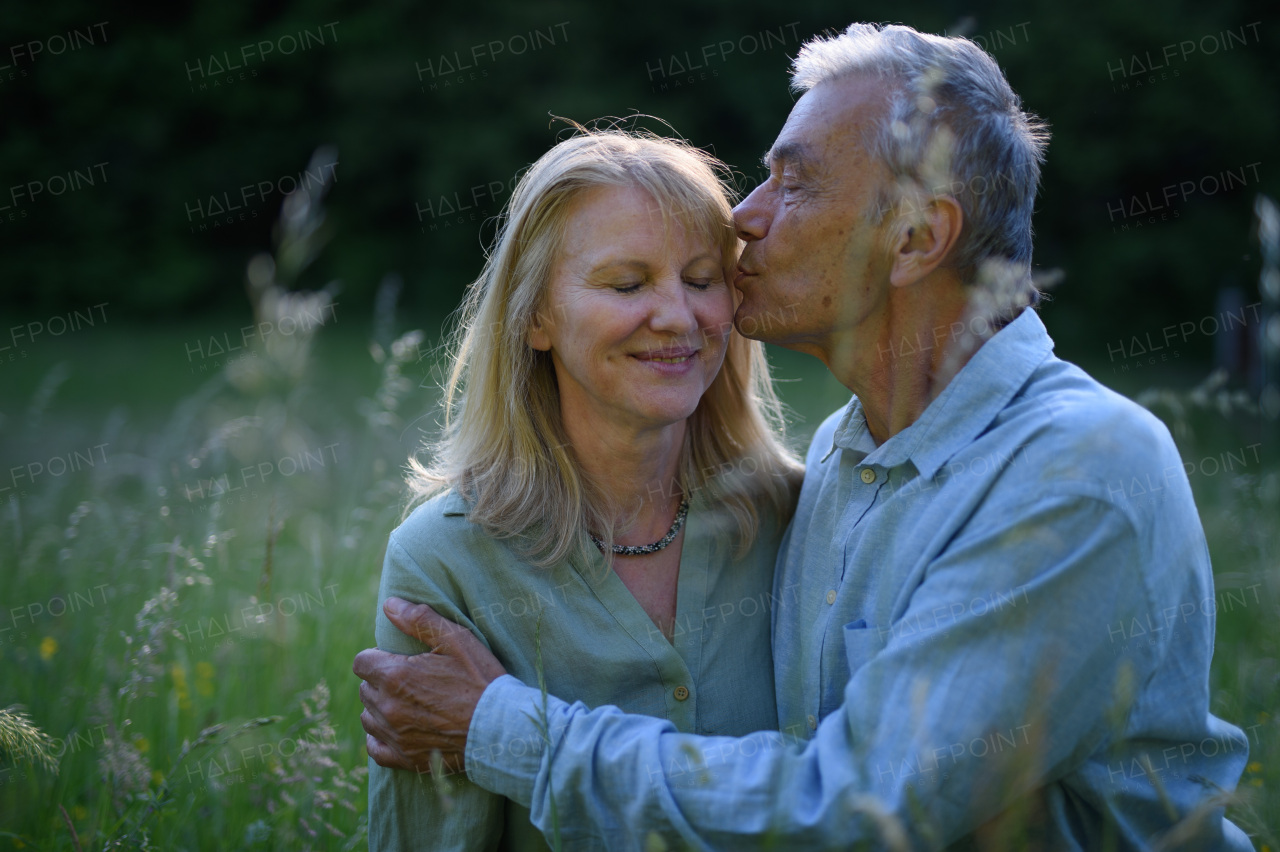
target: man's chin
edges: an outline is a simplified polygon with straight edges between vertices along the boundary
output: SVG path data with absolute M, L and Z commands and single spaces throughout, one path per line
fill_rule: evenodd
M 772 313 L 752 305 L 748 299 L 744 299 L 735 312 L 734 325 L 737 331 L 745 337 L 766 342 L 772 342 L 778 337 L 784 334 L 785 330 L 782 326 L 786 319 L 786 312 Z

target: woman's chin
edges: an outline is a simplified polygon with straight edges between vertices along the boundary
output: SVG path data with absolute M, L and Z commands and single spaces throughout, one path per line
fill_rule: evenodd
M 697 400 L 689 404 L 687 400 L 665 404 L 650 404 L 636 408 L 637 419 L 653 426 L 661 427 L 674 425 L 685 421 L 693 414 L 697 407 Z

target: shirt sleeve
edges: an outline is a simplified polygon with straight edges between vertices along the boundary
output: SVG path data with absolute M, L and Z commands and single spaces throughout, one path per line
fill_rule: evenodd
M 412 850 L 456 850 L 462 852 L 496 849 L 503 829 L 504 802 L 502 797 L 480 788 L 460 773 L 441 778 L 408 770 L 391 770 L 369 760 L 369 849 L 373 852 L 408 852 Z M 391 596 L 429 605 L 441 615 L 463 625 L 479 636 L 479 631 L 433 577 L 400 545 L 393 534 L 387 549 L 380 586 L 375 632 L 378 649 L 408 655 L 429 651 L 425 644 L 400 632 L 382 613 L 382 604 Z
M 1019 505 L 991 506 L 932 563 L 897 624 L 932 625 L 912 631 L 855 621 L 843 627 L 850 672 L 842 706 L 823 720 L 811 740 L 798 744 L 773 731 L 736 739 L 679 734 L 668 722 L 547 698 L 546 721 L 549 746 L 539 755 L 514 756 L 502 744 L 536 736 L 531 718 L 540 712 L 541 695 L 508 676 L 495 681 L 482 697 L 468 734 L 467 773 L 478 784 L 530 806 L 534 823 L 546 834 L 554 807 L 565 842 L 593 837 L 609 848 L 643 850 L 654 832 L 670 846 L 712 849 L 842 848 L 863 840 L 878 846 L 900 836 L 910 848 L 942 846 L 966 835 L 1030 791 L 1059 779 L 1117 734 L 1134 693 L 1150 677 L 1152 648 L 1116 655 L 1110 629 L 1120 621 L 1149 613 L 1136 530 L 1122 511 L 1092 496 L 1060 495 Z

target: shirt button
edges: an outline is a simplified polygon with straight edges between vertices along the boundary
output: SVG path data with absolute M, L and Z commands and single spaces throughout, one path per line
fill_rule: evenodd
M 864 467 L 861 472 L 861 478 L 864 483 L 871 484 L 876 480 L 876 473 L 872 468 Z
M 809 715 L 807 718 L 808 724 L 811 729 L 816 729 L 817 725 L 817 721 L 815 715 Z
M 837 596 L 835 590 L 829 590 L 826 595 L 826 602 L 829 604 L 834 604 Z
M 679 686 L 674 689 L 674 697 L 679 701 L 685 701 L 689 696 L 689 690 L 684 686 Z

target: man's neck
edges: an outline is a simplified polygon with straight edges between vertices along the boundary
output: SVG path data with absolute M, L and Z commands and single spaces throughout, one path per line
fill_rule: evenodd
M 837 379 L 859 397 L 871 435 L 878 445 L 912 425 L 970 359 L 982 342 L 971 334 L 969 289 L 941 277 L 904 288 L 892 288 L 882 306 L 857 327 L 834 337 L 825 350 L 823 359 Z

